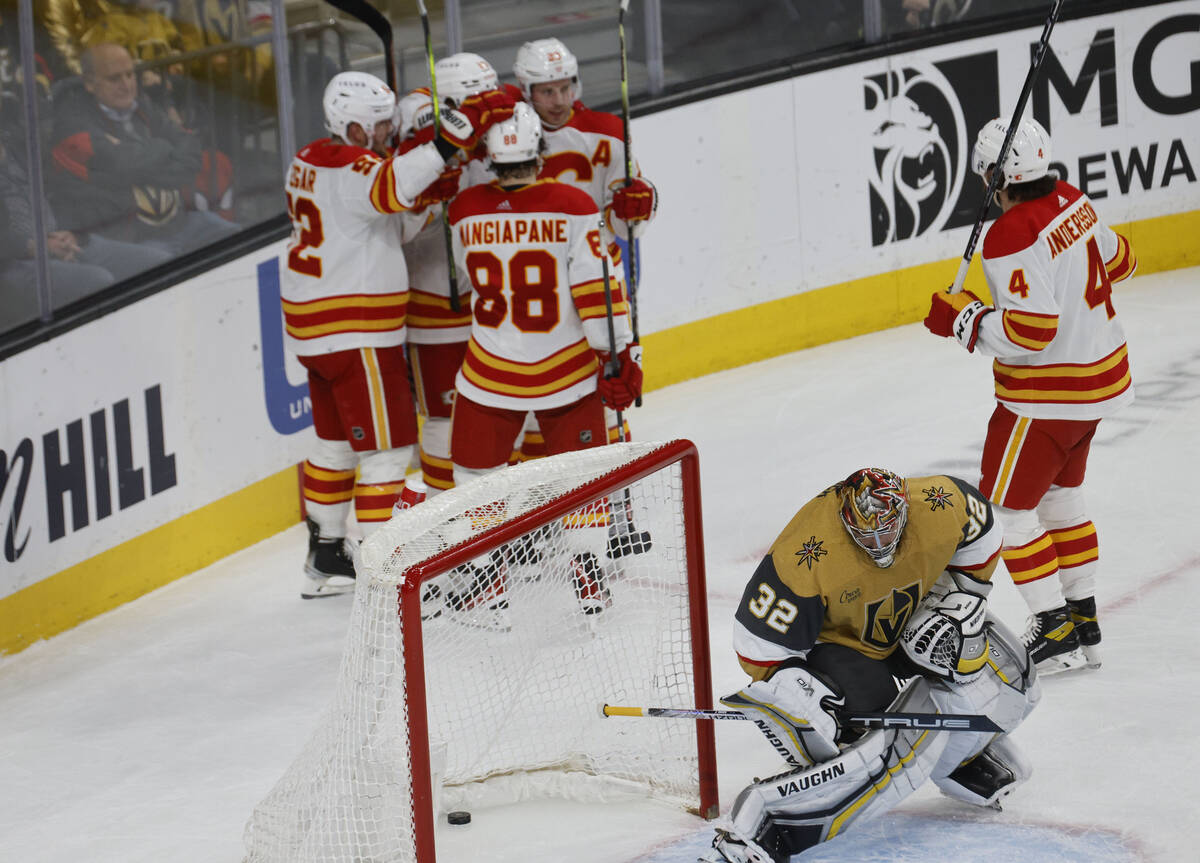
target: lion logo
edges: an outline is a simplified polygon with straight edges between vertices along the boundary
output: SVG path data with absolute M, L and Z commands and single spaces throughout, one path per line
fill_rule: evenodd
M 910 239 L 946 222 L 959 196 L 965 164 L 962 142 L 965 125 L 961 107 L 947 78 L 931 64 L 919 68 L 907 67 L 864 79 L 865 106 L 869 121 L 874 160 L 869 185 L 873 245 Z

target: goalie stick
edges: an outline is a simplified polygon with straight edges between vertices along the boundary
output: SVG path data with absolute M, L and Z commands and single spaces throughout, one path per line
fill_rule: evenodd
M 1046 53 L 1051 33 L 1058 18 L 1065 0 L 1053 0 L 1039 41 L 1035 47 L 1030 67 L 996 160 L 996 166 L 988 183 L 986 192 L 953 283 L 948 289 L 948 293 L 955 294 L 961 292 L 993 198 L 1002 177 L 1002 168 Z
M 834 714 L 840 725 L 868 726 L 874 728 L 915 728 L 931 730 L 999 733 L 1004 731 L 986 715 L 972 714 L 840 711 Z M 753 720 L 739 711 L 670 708 L 618 706 L 603 704 L 602 713 L 605 717 L 620 716 L 654 718 L 675 718 L 705 720 Z M 811 728 L 800 728 L 805 732 Z
M 433 114 L 434 135 L 436 139 L 440 134 L 440 107 L 437 89 L 434 57 L 429 16 L 424 0 L 416 0 L 422 24 L 430 83 Z M 449 305 L 454 312 L 459 312 L 461 305 L 458 289 L 457 272 L 453 254 L 452 237 L 447 206 L 444 202 L 441 206 L 441 215 L 448 270 L 449 292 Z

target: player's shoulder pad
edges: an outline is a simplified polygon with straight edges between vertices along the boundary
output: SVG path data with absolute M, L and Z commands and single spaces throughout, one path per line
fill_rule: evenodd
M 746 586 L 735 613 L 735 619 L 751 634 L 768 642 L 780 645 L 793 652 L 799 652 L 811 648 L 816 642 L 824 619 L 825 607 L 820 596 L 799 596 L 783 582 L 775 566 L 773 554 L 768 552 L 758 566 Z
M 599 210 L 590 195 L 578 187 L 552 179 L 542 179 L 522 189 L 515 194 L 514 207 L 523 212 L 551 212 L 569 215 L 584 215 L 599 214 Z
M 1082 191 L 1060 180 L 1051 194 L 1019 204 L 1001 215 L 995 222 L 984 239 L 982 255 L 985 259 L 993 259 L 1017 253 L 1035 244 L 1044 229 L 1083 195 Z
M 582 132 L 600 134 L 618 139 L 623 141 L 624 131 L 622 119 L 613 113 L 592 110 L 578 101 L 574 104 L 571 119 L 565 124 Z
M 336 143 L 327 138 L 315 141 L 306 146 L 299 151 L 296 158 L 315 167 L 334 168 L 340 168 L 352 163 L 361 157 L 366 156 L 375 161 L 382 161 L 381 157 L 368 149 L 352 145 Z

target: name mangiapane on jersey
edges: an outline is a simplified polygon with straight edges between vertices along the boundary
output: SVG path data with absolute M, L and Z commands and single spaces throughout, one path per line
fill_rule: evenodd
M 491 219 L 481 220 L 459 226 L 459 235 L 463 246 L 543 242 L 564 243 L 568 241 L 566 219 L 544 218 L 525 218 L 509 216 L 501 219 Z

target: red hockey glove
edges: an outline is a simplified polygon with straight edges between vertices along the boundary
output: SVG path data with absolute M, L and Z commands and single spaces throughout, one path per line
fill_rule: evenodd
M 414 211 L 453 199 L 459 191 L 462 171 L 458 166 L 446 170 L 417 196 L 413 206 Z
M 618 356 L 619 370 L 614 373 L 609 367 L 609 352 L 597 352 L 601 363 L 597 386 L 602 402 L 612 410 L 622 411 L 629 407 L 641 394 L 643 375 L 640 363 L 641 357 L 641 345 L 633 344 L 624 349 Z
M 612 198 L 613 212 L 616 217 L 626 222 L 646 221 L 652 219 L 657 208 L 658 198 L 656 188 L 648 181 L 641 177 L 633 179 L 629 185 L 617 188 Z
M 986 305 L 971 292 L 965 291 L 955 294 L 940 291 L 932 294 L 930 310 L 923 323 L 934 335 L 956 338 L 969 352 L 973 352 L 983 316 L 995 309 Z
M 442 109 L 442 127 L 443 137 L 465 150 L 471 150 L 481 141 L 491 125 L 511 118 L 516 101 L 506 91 L 498 89 L 472 95 L 463 100 L 456 110 Z M 458 122 L 464 118 L 471 129 L 461 128 Z

